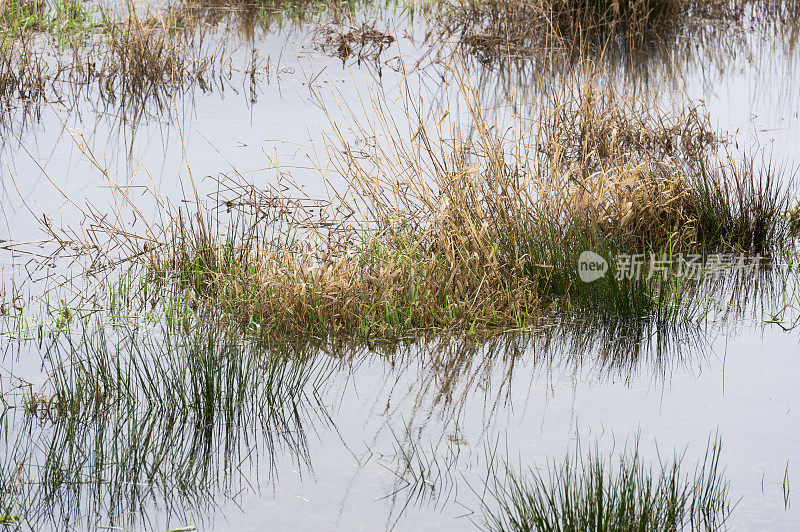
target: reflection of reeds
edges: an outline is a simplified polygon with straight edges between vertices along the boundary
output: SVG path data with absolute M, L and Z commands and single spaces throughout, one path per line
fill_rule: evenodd
M 86 510 L 93 519 L 103 514 L 113 522 L 136 520 L 145 516 L 153 501 L 163 504 L 174 519 L 215 506 L 223 493 L 238 493 L 253 474 L 266 471 L 271 479 L 276 472 L 275 457 L 286 451 L 300 468 L 309 466 L 306 434 L 316 424 L 328 424 L 327 412 L 319 407 L 317 391 L 330 372 L 325 359 L 284 357 L 235 343 L 216 330 L 163 336 L 156 331 L 91 329 L 48 337 L 43 358 L 49 378 L 39 391 L 22 395 L 28 420 L 5 427 L 18 437 L 17 442 L 8 440 L 7 452 L 0 462 L 0 498 L 8 507 L 3 510 L 22 516 L 23 522 L 34 528 L 63 521 L 79 526 Z
M 160 411 L 165 418 L 191 419 L 201 427 L 212 426 L 218 423 L 231 427 L 261 421 L 275 424 L 282 432 L 288 422 L 282 415 L 296 410 L 281 408 L 284 402 L 304 395 L 310 378 L 323 369 L 302 360 L 285 359 L 277 355 L 263 357 L 253 350 L 235 342 L 214 328 L 189 334 L 172 334 L 150 338 L 131 329 L 121 337 L 116 348 L 104 329 L 84 330 L 79 337 L 73 334 L 57 335 L 48 351 L 50 385 L 43 391 L 47 398 L 28 402 L 27 408 L 31 415 L 47 418 L 74 417 L 84 418 L 116 412 Z
M 667 0 L 521 0 L 508 1 L 486 0 L 467 0 L 456 2 L 433 2 L 440 16 L 440 24 L 446 34 L 456 35 L 467 48 L 486 62 L 536 55 L 548 55 L 558 48 L 583 51 L 589 49 L 594 52 L 627 55 L 637 55 L 640 47 L 662 42 L 674 43 L 682 39 L 692 40 L 694 32 L 712 23 L 724 22 L 732 25 L 747 26 L 742 21 L 765 27 L 771 24 L 794 24 L 798 5 L 793 1 L 782 2 Z
M 55 23 L 55 27 L 22 26 L 20 31 L 0 33 L 0 93 L 10 106 L 22 106 L 27 110 L 35 110 L 37 104 L 50 100 L 80 101 L 81 96 L 122 107 L 141 107 L 146 103 L 163 104 L 167 97 L 180 91 L 195 87 L 206 90 L 230 77 L 232 67 L 230 58 L 221 44 L 212 51 L 202 27 L 184 26 L 170 11 L 140 14 L 135 9 L 122 13 L 101 10 L 97 21 L 65 24 Z M 39 30 L 57 32 L 58 42 L 41 38 L 35 33 Z M 86 24 L 96 33 L 89 39 L 82 32 Z
M 190 333 L 146 327 L 121 315 L 81 317 L 75 312 L 61 332 L 46 334 L 29 344 L 40 343 L 46 382 L 33 388 L 29 384 L 5 397 L 12 406 L 25 406 L 24 424 L 11 423 L 8 452 L 0 462 L 1 498 L 9 515 L 21 515 L 31 527 L 66 520 L 80 527 L 82 511 L 131 524 L 150 511 L 152 501 L 163 502 L 173 521 L 193 512 L 211 512 L 215 504 L 243 488 L 257 467 L 272 476 L 281 457 L 290 454 L 304 467 L 312 467 L 306 436 L 335 422 L 321 405 L 331 403 L 321 396 L 333 382 L 346 387 L 347 375 L 357 375 L 358 364 L 374 364 L 373 351 L 359 346 L 338 346 L 331 355 L 314 350 L 287 350 L 281 345 L 260 347 L 241 343 L 203 319 L 194 320 L 190 304 L 173 315 Z M 524 370 L 544 373 L 586 371 L 592 379 L 625 377 L 636 372 L 666 373 L 690 351 L 696 357 L 701 329 L 672 332 L 664 329 L 651 344 L 646 331 L 636 335 L 619 327 L 604 332 L 604 324 L 544 324 L 538 331 L 487 338 L 439 340 L 397 350 L 383 349 L 381 359 L 391 367 L 385 386 L 393 388 L 402 374 L 416 373 L 411 424 L 424 423 L 433 416 L 458 426 L 478 397 L 487 425 L 508 407 L 515 373 Z M 435 498 L 446 505 L 457 493 L 449 468 L 459 459 L 456 447 L 419 448 L 410 430 L 397 436 L 399 467 L 395 498 L 397 510 Z M 114 304 L 118 312 L 131 310 L 127 295 L 121 289 Z M 430 451 L 444 461 L 428 464 Z

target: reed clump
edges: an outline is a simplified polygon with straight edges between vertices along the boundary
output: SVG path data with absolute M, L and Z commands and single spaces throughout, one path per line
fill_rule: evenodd
M 583 456 L 577 449 L 574 457 L 569 456 L 561 463 L 553 462 L 542 468 L 519 472 L 506 463 L 494 467 L 486 483 L 483 502 L 484 520 L 480 524 L 484 530 L 518 531 L 683 530 L 718 530 L 723 528 L 734 507 L 720 464 L 721 444 L 716 440 L 708 446 L 704 461 L 687 475 L 682 466 L 682 457 L 676 456 L 671 463 L 659 463 L 655 470 L 644 463 L 638 451 L 638 442 L 630 449 L 624 449 L 615 465 L 612 458 L 602 457 L 597 449 Z
M 0 42 L 0 95 L 8 103 L 15 100 L 22 101 L 36 101 L 41 99 L 45 93 L 52 70 L 40 52 L 36 50 L 30 38 L 16 39 L 14 40 L 3 38 Z
M 702 298 L 696 285 L 668 275 L 652 277 L 645 266 L 638 276 L 615 272 L 614 258 L 623 254 L 675 257 L 680 253 L 777 253 L 792 246 L 788 228 L 790 195 L 773 170 L 722 160 L 708 150 L 717 143 L 695 110 L 643 119 L 617 106 L 600 106 L 615 99 L 601 97 L 583 81 L 572 102 L 555 102 L 534 122 L 539 129 L 513 130 L 510 140 L 471 103 L 471 134 L 455 126 L 427 126 L 419 116 L 409 116 L 411 140 L 392 128 L 387 110 L 376 109 L 377 124 L 361 125 L 365 134 L 381 127 L 387 141 L 368 153 L 352 150 L 336 128 L 324 165 L 347 182 L 347 193 L 323 203 L 287 197 L 280 186 L 226 185 L 241 192 L 237 200 L 224 202 L 225 210 L 234 212 L 235 224 L 224 226 L 215 214 L 176 212 L 161 246 L 147 248 L 147 274 L 160 282 L 175 281 L 180 290 L 191 289 L 199 309 L 217 309 L 224 320 L 270 338 L 300 336 L 325 340 L 333 337 L 398 338 L 426 331 L 500 331 L 526 327 L 559 310 L 606 319 L 672 321 L 692 316 Z M 609 274 L 591 284 L 580 279 L 576 265 L 583 251 L 594 251 L 613 265 Z
M 6 98 L 8 106 L 27 106 L 53 100 L 78 102 L 82 97 L 98 98 L 105 104 L 122 102 L 124 107 L 140 108 L 147 103 L 161 104 L 170 94 L 193 87 L 208 90 L 232 76 L 232 59 L 223 45 L 208 45 L 204 29 L 185 25 L 169 11 L 140 13 L 133 9 L 126 13 L 111 15 L 104 11 L 91 40 L 67 26 L 60 27 L 59 42 L 37 38 L 34 25 L 13 35 L 7 34 L 0 37 L 0 94 Z
M 192 28 L 181 26 L 166 13 L 155 17 L 140 18 L 134 14 L 109 27 L 106 53 L 101 76 L 107 89 L 117 84 L 115 91 L 124 94 L 150 94 L 164 87 L 180 89 L 187 85 L 197 84 L 202 88 L 208 87 L 218 68 L 223 69 L 225 62 L 224 47 L 212 53 L 195 46 L 202 43 L 204 36 L 196 37 Z
M 745 0 L 730 2 L 726 0 L 701 1 L 692 0 L 460 0 L 452 2 L 434 2 L 443 33 L 455 36 L 471 51 L 486 62 L 536 55 L 548 56 L 558 49 L 582 54 L 588 51 L 604 56 L 622 52 L 623 57 L 641 53 L 644 45 L 673 44 L 683 39 L 690 40 L 699 32 L 721 23 L 740 28 L 750 25 L 773 27 L 795 23 L 798 3 L 794 1 L 764 2 Z

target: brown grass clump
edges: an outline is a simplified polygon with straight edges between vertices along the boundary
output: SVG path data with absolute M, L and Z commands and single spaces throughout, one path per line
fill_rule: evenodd
M 203 300 L 222 310 L 231 320 L 270 337 L 285 337 L 300 333 L 321 338 L 334 336 L 385 337 L 422 330 L 504 330 L 522 327 L 548 312 L 550 305 L 591 308 L 599 315 L 633 316 L 674 312 L 668 289 L 656 282 L 607 280 L 605 285 L 588 285 L 575 279 L 576 256 L 588 248 L 611 258 L 616 253 L 704 252 L 706 248 L 757 251 L 784 244 L 780 211 L 786 202 L 771 184 L 763 190 L 728 188 L 724 195 L 734 201 L 718 210 L 745 221 L 741 235 L 713 216 L 717 211 L 707 205 L 708 191 L 697 185 L 696 162 L 704 158 L 714 138 L 694 109 L 670 117 L 632 115 L 598 90 L 591 80 L 585 80 L 575 102 L 549 107 L 544 130 L 517 131 L 513 142 L 498 136 L 488 121 L 472 105 L 474 138 L 461 131 L 419 126 L 408 142 L 393 128 L 387 109 L 378 109 L 379 124 L 361 124 L 363 132 L 380 130 L 391 139 L 367 157 L 349 150 L 343 136 L 331 141 L 328 163 L 348 182 L 348 194 L 327 205 L 327 216 L 317 219 L 311 209 L 295 203 L 291 219 L 283 219 L 287 204 L 274 189 L 251 189 L 247 206 L 259 205 L 257 219 L 281 220 L 282 229 L 268 234 L 259 230 L 219 237 L 200 218 L 188 219 L 181 215 L 171 233 L 169 250 L 151 254 L 150 271 L 174 274 Z M 715 173 L 702 170 L 702 179 L 723 188 L 734 172 L 744 184 L 753 181 L 749 170 L 732 168 Z M 762 197 L 762 208 L 735 208 L 736 201 Z
M 174 92 L 194 87 L 206 90 L 230 77 L 232 70 L 231 60 L 222 44 L 213 49 L 207 44 L 203 31 L 181 25 L 169 12 L 140 15 L 134 9 L 117 20 L 104 19 L 101 33 L 87 41 L 82 34 L 64 34 L 58 43 L 39 39 L 28 30 L 0 40 L 0 95 L 6 97 L 8 106 L 27 105 L 49 101 L 77 101 L 80 97 L 91 97 L 107 104 L 118 104 L 139 108 L 152 103 L 158 105 Z
M 589 72 L 575 89 L 540 118 L 546 138 L 546 147 L 555 165 L 574 164 L 582 167 L 584 175 L 599 170 L 609 162 L 637 162 L 657 160 L 671 161 L 700 159 L 720 142 L 707 120 L 695 107 L 683 108 L 678 115 L 660 110 L 657 103 L 646 93 L 636 97 L 623 93 L 611 86 L 602 90 L 597 87 L 602 81 L 595 72 Z
M 612 263 L 616 254 L 709 253 L 720 251 L 774 252 L 792 245 L 786 232 L 788 195 L 777 183 L 774 170 L 714 161 L 714 138 L 697 109 L 660 114 L 645 99 L 630 107 L 618 105 L 623 95 L 609 95 L 594 76 L 577 79 L 566 93 L 540 101 L 538 117 L 506 126 L 486 116 L 473 90 L 456 74 L 463 88 L 460 102 L 469 111 L 467 125 L 451 117 L 449 109 L 432 112 L 406 107 L 407 126 L 399 126 L 388 101 L 378 99 L 374 111 L 333 129 L 318 164 L 321 177 L 332 175 L 347 182 L 344 190 L 326 182 L 333 195 L 325 200 L 310 198 L 294 187 L 283 169 L 277 168 L 278 183 L 257 185 L 230 178 L 220 183 L 219 210 L 190 212 L 164 206 L 165 227 L 152 227 L 140 240 L 95 216 L 90 225 L 97 235 L 113 238 L 113 248 L 124 249 L 146 269 L 148 282 L 176 289 L 175 297 L 192 312 L 217 315 L 225 324 L 268 338 L 301 338 L 325 341 L 335 338 L 396 339 L 425 332 L 491 332 L 527 327 L 557 310 L 590 313 L 593 318 L 668 322 L 692 312 L 696 291 L 667 279 L 605 277 L 591 284 L 579 280 L 576 265 L 581 253 L 590 249 Z M 352 132 L 381 141 L 353 149 Z M 62 235 L 61 241 L 80 240 L 74 235 Z
M 44 96 L 51 70 L 41 53 L 34 48 L 32 41 L 28 38 L 13 40 L 0 39 L 0 96 L 7 104 L 14 100 L 28 101 L 40 99 Z
M 145 95 L 157 92 L 159 88 L 182 88 L 187 85 L 197 84 L 202 88 L 206 88 L 214 77 L 218 68 L 223 68 L 225 64 L 224 47 L 210 54 L 202 49 L 203 36 L 196 37 L 192 29 L 174 25 L 172 21 L 162 17 L 142 19 L 134 15 L 109 27 L 106 57 L 99 75 L 107 88 L 118 84 L 120 93 Z

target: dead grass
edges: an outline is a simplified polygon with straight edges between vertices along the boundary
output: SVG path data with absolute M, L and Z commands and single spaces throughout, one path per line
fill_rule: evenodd
M 286 183 L 270 187 L 224 183 L 239 196 L 223 203 L 238 213 L 237 224 L 223 231 L 218 218 L 178 211 L 162 249 L 150 248 L 146 266 L 156 281 L 176 280 L 196 294 L 198 306 L 217 308 L 226 320 L 270 338 L 292 336 L 382 338 L 442 330 L 469 332 L 523 328 L 557 308 L 592 312 L 610 318 L 671 320 L 692 308 L 693 294 L 667 280 L 618 280 L 609 277 L 591 286 L 576 279 L 577 256 L 587 249 L 611 258 L 615 253 L 743 251 L 767 253 L 790 245 L 785 229 L 788 198 L 768 168 L 760 181 L 753 166 L 721 162 L 718 170 L 706 170 L 716 140 L 695 108 L 671 115 L 636 114 L 647 105 L 627 108 L 590 78 L 582 80 L 575 102 L 554 104 L 543 112 L 542 129 L 498 133 L 499 127 L 487 120 L 466 88 L 464 95 L 472 114 L 472 134 L 441 125 L 427 126 L 418 115 L 409 116 L 410 136 L 400 133 L 385 106 L 375 109 L 376 122 L 347 126 L 386 139 L 372 152 L 352 151 L 344 133 L 336 129 L 325 155 L 325 165 L 348 182 L 347 194 L 321 203 L 280 193 Z
M 0 92 L 9 106 L 29 106 L 49 101 L 77 101 L 84 96 L 109 104 L 140 107 L 152 103 L 159 104 L 176 92 L 195 87 L 206 90 L 231 77 L 232 67 L 230 56 L 222 44 L 213 44 L 207 40 L 204 30 L 184 26 L 168 12 L 142 13 L 133 10 L 115 20 L 105 19 L 101 33 L 88 41 L 82 35 L 64 34 L 58 42 L 43 40 L 31 31 L 23 31 L 11 36 L 4 36 L 0 45 Z
M 527 328 L 545 316 L 590 316 L 599 320 L 646 321 L 663 324 L 694 317 L 710 296 L 706 285 L 667 278 L 618 278 L 613 273 L 591 284 L 579 280 L 576 261 L 583 251 L 592 250 L 612 263 L 615 255 L 738 252 L 778 254 L 794 245 L 789 233 L 791 200 L 781 169 L 749 162 L 742 164 L 723 153 L 701 110 L 689 106 L 670 113 L 658 110 L 648 96 L 618 93 L 588 64 L 585 75 L 565 82 L 563 91 L 544 91 L 532 117 L 505 122 L 485 111 L 478 94 L 456 69 L 452 73 L 462 90 L 458 101 L 439 108 L 419 109 L 409 88 L 402 108 L 378 96 L 369 112 L 352 111 L 349 121 L 332 123 L 324 146 L 309 154 L 332 196 L 314 199 L 293 183 L 287 169 L 276 165 L 276 182 L 255 184 L 235 176 L 220 181 L 216 208 L 208 209 L 195 197 L 196 211 L 162 202 L 161 223 L 147 221 L 147 231 L 139 236 L 109 220 L 122 220 L 93 207 L 81 228 L 48 228 L 56 242 L 70 242 L 76 256 L 91 256 L 90 276 L 130 263 L 146 281 L 145 301 L 217 318 L 226 325 L 268 339 L 399 339 L 427 333 L 482 333 Z M 120 208 L 136 208 L 136 201 L 119 188 Z M 80 150 L 94 158 L 86 144 L 76 137 Z M 344 189 L 328 179 L 345 181 Z
M 30 38 L 24 38 L 13 40 L 3 39 L 0 43 L 0 95 L 7 104 L 14 100 L 28 101 L 41 99 L 45 93 L 46 87 L 52 71 L 40 51 L 36 50 Z
M 209 51 L 203 46 L 204 34 L 196 35 L 193 29 L 179 26 L 166 13 L 158 16 L 141 19 L 134 15 L 109 28 L 108 51 L 99 75 L 104 81 L 105 88 L 118 85 L 121 94 L 151 94 L 162 87 L 181 89 L 188 85 L 197 85 L 202 89 L 207 88 L 220 70 L 226 68 L 226 55 L 224 47 Z

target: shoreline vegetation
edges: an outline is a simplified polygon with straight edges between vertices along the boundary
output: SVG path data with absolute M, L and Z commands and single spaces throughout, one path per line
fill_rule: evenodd
M 322 53 L 381 68 L 380 56 L 399 37 L 375 27 L 376 21 L 358 20 L 358 2 L 260 0 L 254 3 L 213 0 L 182 0 L 159 7 L 128 1 L 122 4 L 77 0 L 2 0 L 0 7 L 0 96 L 4 98 L 0 127 L 13 127 L 18 120 L 12 111 L 18 109 L 35 118 L 41 105 L 97 99 L 108 107 L 118 107 L 135 117 L 144 107 L 168 111 L 170 98 L 193 90 L 212 91 L 234 85 L 238 78 L 252 85 L 279 74 L 281 66 L 258 56 L 256 51 L 228 45 L 227 32 L 237 31 L 246 41 L 282 25 L 316 26 L 316 49 Z M 378 5 L 376 9 L 393 10 L 412 22 L 422 14 L 428 56 L 437 64 L 450 53 L 442 44 L 453 40 L 485 66 L 523 59 L 553 64 L 561 60 L 579 63 L 587 57 L 602 62 L 614 57 L 628 62 L 651 49 L 674 47 L 684 33 L 716 32 L 719 28 L 788 27 L 796 18 L 800 1 L 760 2 L 751 0 L 702 2 L 694 0 L 531 0 L 508 2 L 481 0 L 449 2 L 440 1 Z

